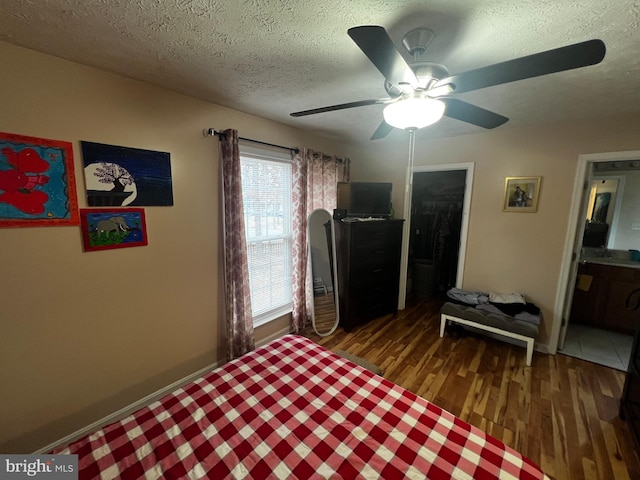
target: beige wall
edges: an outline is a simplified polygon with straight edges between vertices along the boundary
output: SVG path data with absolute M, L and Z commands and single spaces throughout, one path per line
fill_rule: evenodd
M 285 145 L 304 145 L 352 158 L 352 180 L 393 181 L 393 208 L 401 217 L 407 143 L 373 142 L 357 149 L 336 145 L 285 126 L 117 76 L 5 44 L 0 42 L 0 106 L 0 131 L 73 142 L 80 207 L 86 207 L 79 141 L 84 140 L 171 152 L 175 206 L 146 208 L 149 246 L 83 254 L 79 227 L 0 229 L 0 452 L 30 451 L 44 445 L 198 369 L 224 357 L 220 304 L 220 226 L 217 141 L 202 136 L 203 128 L 238 128 L 243 136 Z M 476 162 L 463 288 L 522 292 L 542 307 L 545 319 L 538 341 L 547 345 L 555 318 L 553 314 L 578 154 L 640 149 L 640 117 L 522 129 L 501 128 L 495 131 L 449 139 L 417 140 L 415 165 Z M 505 176 L 543 176 L 538 214 L 505 213 L 501 212 Z M 258 341 L 288 326 L 285 320 L 257 330 Z
M 0 42 L 0 106 L 0 131 L 72 142 L 80 208 L 86 206 L 79 140 L 171 152 L 174 203 L 172 207 L 146 207 L 149 246 L 83 254 L 80 227 L 0 228 L 0 452 L 26 452 L 35 450 L 225 356 L 221 308 L 218 140 L 203 137 L 203 128 L 237 128 L 242 136 L 284 145 L 312 147 L 340 155 L 348 154 L 343 148 L 282 125 L 114 75 Z M 257 341 L 287 327 L 286 319 L 256 330 Z
M 579 154 L 639 150 L 640 117 L 552 125 L 533 128 L 503 128 L 478 134 L 434 140 L 416 140 L 415 166 L 441 164 L 475 162 L 463 289 L 506 292 L 519 291 L 542 308 L 544 319 L 538 339 L 543 348 L 550 343 L 553 323 L 562 321 L 554 312 Z M 352 180 L 392 181 L 394 209 L 398 217 L 403 210 L 404 186 L 408 151 L 406 146 L 379 143 L 368 151 L 359 151 L 351 156 L 361 160 L 352 164 Z M 502 212 L 505 176 L 543 176 L 537 213 L 516 213 Z

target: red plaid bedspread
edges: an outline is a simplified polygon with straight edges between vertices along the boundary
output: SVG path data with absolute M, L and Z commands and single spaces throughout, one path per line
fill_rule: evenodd
M 336 355 L 306 338 L 288 335 L 229 363 L 123 419 L 54 452 L 79 454 L 79 479 L 99 478 L 196 479 L 254 478 L 258 479 L 373 478 L 393 479 L 410 478 L 448 479 L 541 479 L 546 477 L 532 462 L 485 433 L 410 392 Z

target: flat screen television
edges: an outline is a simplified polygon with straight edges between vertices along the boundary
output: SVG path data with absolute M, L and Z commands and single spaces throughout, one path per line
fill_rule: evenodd
M 391 203 L 392 183 L 358 182 L 339 182 L 337 190 L 337 209 L 346 209 L 348 217 L 374 217 L 389 218 L 391 210 Z

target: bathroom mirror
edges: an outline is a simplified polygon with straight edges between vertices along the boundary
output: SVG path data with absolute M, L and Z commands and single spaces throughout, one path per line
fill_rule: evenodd
M 583 247 L 592 247 L 605 248 L 609 250 L 636 250 L 640 248 L 640 223 L 637 218 L 638 207 L 640 200 L 640 159 L 631 159 L 599 162 L 595 162 L 591 168 L 591 181 L 586 192 L 585 200 L 587 205 L 585 230 L 583 240 Z
M 619 179 L 615 177 L 601 177 L 595 176 L 591 182 L 588 194 L 588 200 L 587 215 L 582 245 L 588 247 L 604 248 L 608 246 L 609 240 L 614 238 L 616 232 L 611 228 L 614 215 L 614 210 L 613 205 L 617 197 L 618 189 Z
M 319 209 L 312 212 L 308 219 L 309 256 L 311 265 L 311 282 L 313 286 L 313 308 L 311 314 L 314 331 L 321 336 L 328 336 L 336 330 L 339 320 L 337 281 L 337 271 L 335 261 L 335 236 L 331 214 L 326 210 Z

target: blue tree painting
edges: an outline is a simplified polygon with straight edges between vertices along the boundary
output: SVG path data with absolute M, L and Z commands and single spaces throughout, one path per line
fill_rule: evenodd
M 170 160 L 170 153 L 81 141 L 88 206 L 173 206 L 172 182 Z

